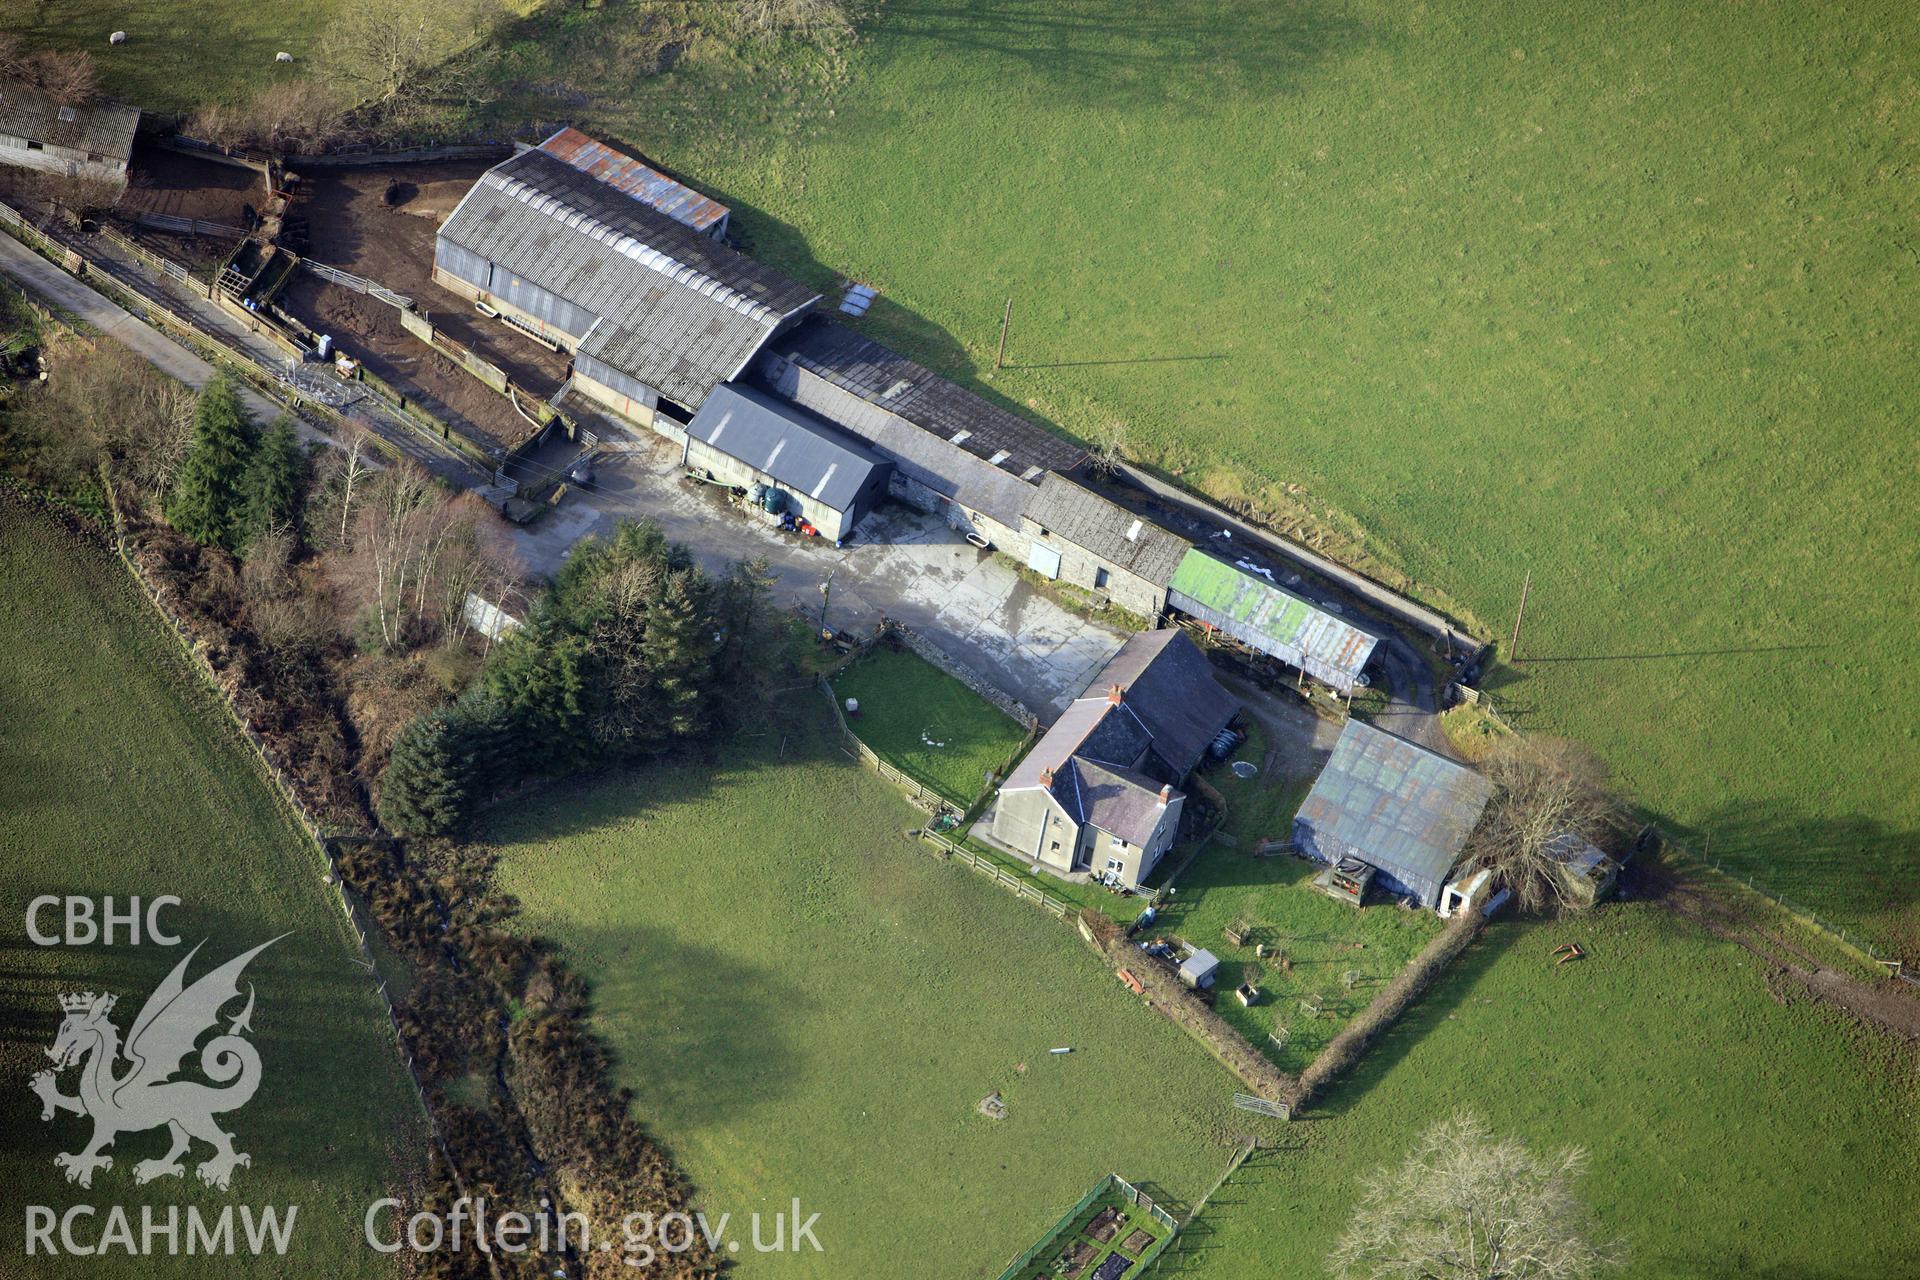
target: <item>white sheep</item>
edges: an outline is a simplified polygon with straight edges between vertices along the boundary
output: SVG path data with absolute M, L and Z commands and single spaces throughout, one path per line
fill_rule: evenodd
M 110 45 L 118 46 L 125 43 L 127 39 L 127 33 L 124 31 L 115 31 L 109 37 Z
M 276 53 L 276 63 L 289 64 L 294 61 L 293 55 L 285 51 L 281 51 Z

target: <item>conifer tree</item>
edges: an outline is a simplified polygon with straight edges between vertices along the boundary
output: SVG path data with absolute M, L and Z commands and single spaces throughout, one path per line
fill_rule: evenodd
M 257 428 L 227 376 L 218 375 L 203 388 L 197 408 L 191 444 L 165 508 L 168 521 L 177 531 L 199 543 L 236 551 L 241 543 L 245 477 L 256 446 Z
M 474 761 L 469 736 L 453 708 L 444 707 L 422 714 L 407 725 L 397 738 L 383 778 L 379 809 L 382 822 L 391 832 L 406 836 L 444 836 L 456 833 L 464 823 L 472 796 Z
M 274 422 L 260 439 L 243 478 L 242 542 L 247 543 L 275 529 L 289 527 L 293 522 L 300 502 L 305 463 L 290 418 L 284 415 Z

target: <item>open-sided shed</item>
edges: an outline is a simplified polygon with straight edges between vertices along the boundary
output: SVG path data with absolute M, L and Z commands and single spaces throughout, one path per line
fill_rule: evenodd
M 1167 596 L 1169 606 L 1210 625 L 1256 650 L 1267 653 L 1343 692 L 1350 692 L 1378 642 L 1375 636 L 1244 569 L 1192 548 L 1184 556 L 1173 576 Z
M 1377 868 L 1376 882 L 1413 895 L 1430 908 L 1438 907 L 1442 889 L 1491 796 L 1488 782 L 1473 770 L 1360 720 L 1350 719 L 1295 820 L 1295 842 L 1304 854 L 1334 866 L 1349 857 Z

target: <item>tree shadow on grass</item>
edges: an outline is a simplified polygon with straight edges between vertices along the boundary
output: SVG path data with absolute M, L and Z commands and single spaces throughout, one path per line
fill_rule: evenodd
M 1380 35 L 1331 5 L 1316 3 L 1241 6 L 1141 5 L 1124 0 L 1098 0 L 1069 7 L 957 0 L 894 0 L 885 10 L 882 27 L 874 33 L 868 56 L 882 69 L 895 60 L 923 56 L 930 49 L 952 62 L 954 76 L 976 74 L 979 54 L 1003 63 L 1001 79 L 1023 91 L 1027 81 L 1058 102 L 1112 109 L 1215 109 L 1222 92 L 1268 99 L 1294 92 L 1306 73 L 1342 55 L 1377 42 Z

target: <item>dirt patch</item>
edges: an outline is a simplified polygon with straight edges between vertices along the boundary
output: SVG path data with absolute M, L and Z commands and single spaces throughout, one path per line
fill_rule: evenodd
M 1643 860 L 1632 868 L 1635 895 L 1651 899 L 1717 937 L 1735 944 L 1768 964 L 1766 983 L 1777 1000 L 1797 994 L 1847 1011 L 1876 1029 L 1912 1039 L 1920 1039 L 1920 1001 L 1890 980 L 1877 983 L 1866 982 L 1819 964 L 1796 944 L 1689 879 L 1664 861 Z
M 490 163 L 482 160 L 313 171 L 302 175 L 297 214 L 307 220 L 306 256 L 374 281 L 409 298 L 450 338 L 503 369 L 515 383 L 546 400 L 567 378 L 569 358 L 530 341 L 501 323 L 481 317 L 468 301 L 432 282 L 435 233 Z
M 508 400 L 447 357 L 405 331 L 395 308 L 300 270 L 274 301 L 316 333 L 332 337 L 335 350 L 364 362 L 366 368 L 423 411 L 486 448 L 504 454 L 538 428 L 520 414 Z
M 264 180 L 258 172 L 165 150 L 149 142 L 137 140 L 130 163 L 128 187 L 118 209 L 130 218 L 136 213 L 143 212 L 198 219 L 238 227 L 247 225 L 247 210 L 262 210 L 268 198 Z

